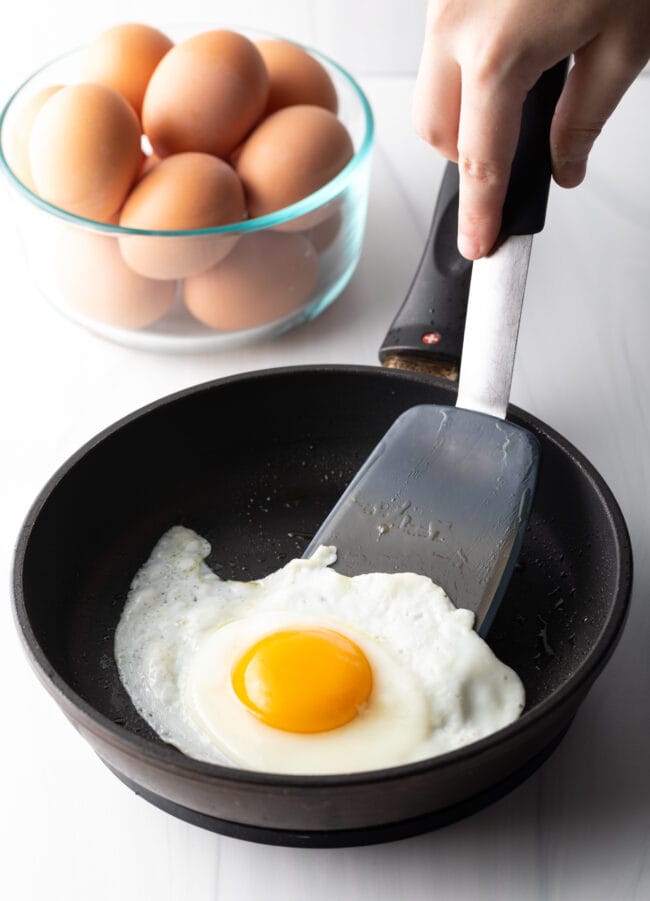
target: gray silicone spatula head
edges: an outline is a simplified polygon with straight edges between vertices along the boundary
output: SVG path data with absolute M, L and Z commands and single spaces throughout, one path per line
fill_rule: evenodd
M 486 634 L 506 586 L 520 546 L 535 487 L 539 455 L 537 440 L 528 432 L 505 420 L 533 233 L 542 229 L 549 186 L 548 133 L 551 115 L 564 79 L 565 66 L 546 72 L 531 93 L 534 104 L 540 94 L 543 117 L 533 116 L 541 126 L 546 162 L 541 201 L 536 185 L 537 214 L 532 222 L 523 215 L 526 232 L 514 229 L 491 257 L 474 263 L 468 301 L 457 406 L 453 407 L 430 405 L 415 407 L 403 414 L 384 436 L 317 533 L 304 555 L 308 556 L 320 543 L 337 546 L 337 570 L 348 575 L 374 571 L 392 572 L 409 571 L 426 575 L 442 586 L 457 606 L 475 611 L 477 631 Z M 524 120 L 518 155 L 527 131 Z
M 523 429 L 493 417 L 448 406 L 422 405 L 402 413 L 377 446 L 320 529 L 306 555 L 322 543 L 337 547 L 336 570 L 344 574 L 409 571 L 429 576 L 445 590 L 455 604 L 476 612 L 476 628 L 483 634 L 487 631 L 516 559 L 534 491 L 537 470 L 538 450 L 536 438 Z
M 374 571 L 392 572 L 409 571 L 429 576 L 446 591 L 457 606 L 475 611 L 477 631 L 485 635 L 497 608 L 518 553 L 535 488 L 539 454 L 537 441 L 531 433 L 505 420 L 532 237 L 510 237 L 484 266 L 475 263 L 470 289 L 457 406 L 422 405 L 408 410 L 398 418 L 362 467 L 311 543 L 307 555 L 319 544 L 335 545 L 338 555 L 336 570 L 348 575 Z

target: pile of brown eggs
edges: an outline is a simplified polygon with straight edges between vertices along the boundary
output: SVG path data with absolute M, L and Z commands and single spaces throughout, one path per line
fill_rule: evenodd
M 127 328 L 142 328 L 163 317 L 173 304 L 179 279 L 186 308 L 197 320 L 214 329 L 243 329 L 286 315 L 308 299 L 318 275 L 318 252 L 334 237 L 337 220 L 325 221 L 319 210 L 270 230 L 182 235 L 177 233 L 226 226 L 274 213 L 310 195 L 335 177 L 355 155 L 351 138 L 337 115 L 337 93 L 328 72 L 315 58 L 293 43 L 272 39 L 254 41 L 230 30 L 205 31 L 176 44 L 153 26 L 126 23 L 105 31 L 85 49 L 79 80 L 73 84 L 48 86 L 29 97 L 18 113 L 5 153 L 15 175 L 33 192 L 55 206 L 84 219 L 149 233 L 119 232 L 116 237 L 70 226 L 56 253 L 61 293 L 78 311 L 100 321 Z M 103 293 L 97 269 L 111 271 L 110 287 Z

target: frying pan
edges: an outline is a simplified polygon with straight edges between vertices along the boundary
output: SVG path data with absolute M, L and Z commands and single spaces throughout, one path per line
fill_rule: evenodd
M 372 448 L 399 414 L 415 404 L 454 404 L 455 383 L 410 369 L 343 366 L 306 366 L 249 373 L 205 383 L 160 400 L 124 418 L 88 442 L 55 473 L 31 507 L 18 539 L 12 576 L 17 625 L 35 672 L 68 718 L 116 776 L 151 803 L 191 823 L 231 836 L 269 843 L 313 847 L 356 845 L 401 838 L 445 825 L 494 801 L 530 775 L 558 745 L 586 694 L 611 655 L 623 627 L 631 589 L 632 563 L 628 533 L 616 500 L 596 470 L 567 440 L 527 412 L 510 406 L 508 419 L 532 431 L 542 445 L 539 482 L 519 561 L 487 639 L 498 657 L 517 671 L 526 688 L 527 706 L 520 719 L 491 736 L 437 758 L 377 771 L 319 777 L 265 774 L 194 761 L 160 740 L 135 711 L 118 678 L 113 655 L 114 633 L 132 578 L 162 533 L 174 524 L 183 523 L 208 539 L 213 549 L 207 562 L 222 578 L 256 579 L 298 556 Z M 469 268 L 455 251 L 454 182 L 446 177 L 422 261 L 405 305 L 390 330 L 380 356 L 404 366 L 404 348 L 420 368 L 455 375 Z M 431 283 L 439 285 L 434 304 Z
M 269 370 L 205 383 L 157 402 L 121 420 L 82 448 L 50 480 L 30 511 L 20 535 L 15 558 L 14 597 L 19 627 L 37 675 L 71 721 L 116 775 L 149 801 L 188 821 L 228 835 L 274 843 L 310 846 L 361 844 L 397 838 L 428 830 L 470 813 L 504 794 L 537 768 L 559 742 L 586 693 L 613 650 L 624 621 L 631 584 L 631 554 L 625 524 L 612 494 L 589 462 L 563 438 L 531 415 L 512 407 L 509 418 L 533 431 L 543 446 L 539 485 L 518 564 L 488 638 L 496 654 L 519 673 L 527 692 L 527 709 L 518 721 L 479 742 L 431 760 L 375 772 L 327 777 L 297 777 L 240 771 L 193 761 L 158 739 L 135 712 L 118 679 L 113 657 L 113 635 L 132 577 L 166 528 L 181 522 L 208 538 L 213 550 L 208 562 L 223 578 L 258 578 L 300 552 L 382 432 L 404 409 L 419 403 L 454 403 L 453 387 L 423 375 L 371 367 L 332 366 Z

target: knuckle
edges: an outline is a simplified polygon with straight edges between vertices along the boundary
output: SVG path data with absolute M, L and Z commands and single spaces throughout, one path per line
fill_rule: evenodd
M 455 143 L 450 138 L 448 131 L 442 127 L 428 115 L 423 115 L 417 110 L 413 112 L 412 120 L 413 128 L 419 137 L 446 156 L 455 158 Z
M 496 25 L 494 31 L 480 36 L 468 49 L 465 67 L 475 87 L 482 93 L 493 93 L 501 90 L 504 85 L 521 94 L 522 102 L 527 91 L 532 85 L 541 71 L 535 47 L 529 44 L 524 36 L 511 34 L 506 28 Z
M 448 147 L 449 142 L 443 131 L 434 127 L 425 127 L 427 128 L 417 129 L 416 130 L 420 137 L 424 139 L 428 144 L 441 152 Z
M 439 137 L 439 132 L 432 123 L 429 116 L 423 114 L 418 110 L 414 110 L 412 116 L 412 125 L 418 136 L 433 146 L 437 146 L 437 141 Z
M 493 86 L 501 78 L 504 66 L 500 47 L 498 43 L 490 41 L 482 46 L 475 48 L 470 64 L 471 68 L 472 78 L 478 88 L 483 89 Z
M 461 176 L 470 182 L 484 187 L 491 188 L 501 186 L 508 178 L 509 166 L 497 160 L 477 158 L 460 150 L 458 162 Z

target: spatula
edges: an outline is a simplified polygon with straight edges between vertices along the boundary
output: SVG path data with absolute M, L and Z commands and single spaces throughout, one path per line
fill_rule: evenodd
M 551 174 L 549 142 L 550 121 L 566 75 L 566 61 L 545 72 L 526 98 L 519 141 L 503 213 L 501 244 L 495 252 L 472 266 L 456 406 L 420 405 L 404 412 L 380 441 L 318 531 L 303 556 L 309 556 L 319 544 L 336 545 L 338 555 L 336 570 L 345 574 L 409 571 L 426 575 L 442 586 L 457 606 L 474 610 L 478 634 L 486 635 L 507 584 L 521 544 L 534 493 L 539 459 L 539 444 L 530 432 L 505 420 L 533 234 L 543 229 Z

